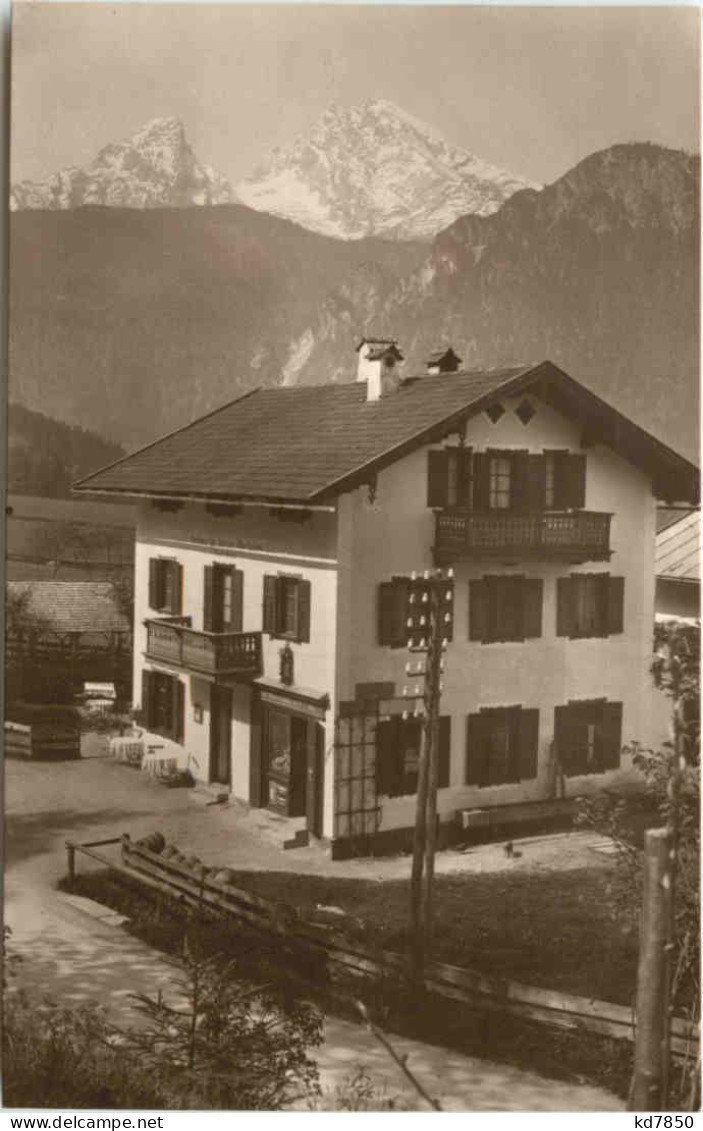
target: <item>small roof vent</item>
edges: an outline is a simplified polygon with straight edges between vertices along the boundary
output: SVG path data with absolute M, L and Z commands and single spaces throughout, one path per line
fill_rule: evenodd
M 427 372 L 431 374 L 455 373 L 461 365 L 462 359 L 450 346 L 435 351 L 430 354 L 427 360 Z

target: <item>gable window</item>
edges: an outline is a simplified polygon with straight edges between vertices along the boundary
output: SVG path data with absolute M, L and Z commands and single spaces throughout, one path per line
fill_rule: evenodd
M 163 613 L 174 615 L 180 615 L 182 611 L 182 587 L 183 573 L 182 566 L 175 559 L 159 558 L 150 558 L 149 563 L 149 578 L 148 601 L 150 609 Z
M 243 616 L 243 572 L 235 567 L 225 564 L 215 563 L 204 568 L 204 591 L 203 626 L 205 631 L 218 633 L 241 632 Z
M 555 744 L 560 765 L 565 775 L 570 776 L 603 772 L 619 767 L 622 742 L 622 703 L 603 700 L 574 702 L 555 708 Z
M 624 578 L 601 574 L 575 574 L 557 580 L 557 635 L 572 638 L 603 637 L 622 633 L 624 629 Z
M 142 712 L 147 730 L 167 737 L 178 743 L 182 743 L 184 739 L 185 709 L 185 684 L 176 677 L 162 672 L 144 669 L 142 673 Z
M 310 582 L 297 576 L 280 574 L 264 576 L 263 601 L 263 631 L 273 637 L 292 640 L 298 642 L 310 642 L 310 603 L 311 587 Z
M 491 456 L 489 466 L 489 509 L 509 509 L 511 505 L 511 458 L 504 456 Z
M 472 507 L 477 511 L 511 510 L 530 511 L 549 509 L 581 509 L 585 504 L 586 457 L 582 454 L 558 451 L 537 454 L 523 451 L 494 450 L 475 454 L 473 459 L 472 490 Z
M 535 778 L 537 773 L 539 710 L 514 707 L 485 709 L 467 716 L 466 784 L 484 787 L 514 783 Z
M 505 641 L 518 641 L 540 637 L 542 633 L 543 580 L 539 578 L 534 579 L 514 575 L 485 576 L 469 582 L 469 639 L 485 643 Z
M 376 786 L 378 794 L 389 797 L 409 795 L 417 793 L 418 771 L 423 733 L 423 722 L 419 719 L 403 720 L 400 715 L 378 722 L 377 734 Z M 439 718 L 438 788 L 446 788 L 449 784 L 450 736 L 450 716 L 443 716 Z
M 391 581 L 379 583 L 378 592 L 377 615 L 377 632 L 379 645 L 406 649 L 409 637 L 409 629 L 407 624 L 409 613 L 410 579 L 406 577 L 395 577 Z M 442 635 L 449 643 L 453 638 L 453 617 L 449 622 L 443 625 Z

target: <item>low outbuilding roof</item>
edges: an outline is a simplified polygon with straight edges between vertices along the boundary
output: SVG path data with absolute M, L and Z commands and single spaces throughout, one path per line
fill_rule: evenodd
M 83 633 L 129 632 L 131 627 L 129 619 L 118 603 L 113 585 L 109 582 L 40 580 L 36 581 L 11 581 L 7 583 L 8 596 L 21 597 L 26 594 L 26 611 L 28 616 L 40 622 L 48 631 L 62 634 Z
M 693 511 L 666 527 L 658 533 L 656 539 L 655 572 L 658 577 L 700 583 L 700 512 Z

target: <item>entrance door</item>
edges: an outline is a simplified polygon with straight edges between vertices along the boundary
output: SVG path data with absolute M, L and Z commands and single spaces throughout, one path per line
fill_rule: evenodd
M 231 782 L 231 740 L 232 718 L 232 690 L 215 684 L 211 688 L 210 749 L 210 782 L 229 786 Z
M 307 720 L 297 716 L 291 716 L 290 736 L 291 758 L 289 796 L 289 816 L 297 817 L 306 815 L 307 771 L 308 758 L 307 741 Z

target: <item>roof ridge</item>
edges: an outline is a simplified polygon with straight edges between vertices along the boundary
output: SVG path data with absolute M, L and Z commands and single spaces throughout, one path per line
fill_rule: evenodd
M 232 400 L 179 427 L 156 438 L 144 446 L 126 454 L 122 457 L 97 469 L 71 485 L 71 490 L 79 490 L 87 483 L 101 473 L 111 470 L 126 461 L 150 449 L 156 445 L 195 426 L 255 394 L 261 391 L 261 387 L 257 386 Z

